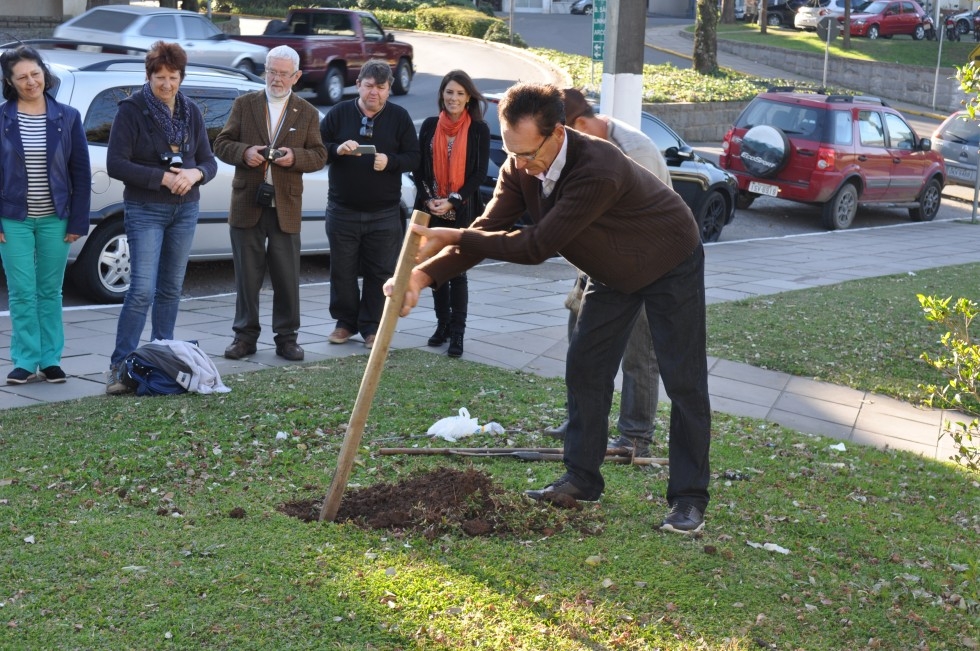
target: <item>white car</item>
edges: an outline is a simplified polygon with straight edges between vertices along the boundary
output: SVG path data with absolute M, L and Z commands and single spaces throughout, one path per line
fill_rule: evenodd
M 80 111 L 89 144 L 92 173 L 91 226 L 89 234 L 73 244 L 69 254 L 70 267 L 66 277 L 93 300 L 106 303 L 122 301 L 130 282 L 129 251 L 123 223 L 123 184 L 106 173 L 107 146 L 110 128 L 119 101 L 142 88 L 145 78 L 144 61 L 140 58 L 55 49 L 39 51 L 57 81 L 54 95 L 58 101 L 73 106 Z M 244 72 L 190 65 L 180 90 L 201 108 L 212 143 L 226 122 L 234 101 L 239 95 L 264 88 L 263 84 L 254 82 Z M 217 176 L 201 188 L 199 219 L 190 256 L 191 260 L 231 259 L 228 219 L 234 168 L 218 160 Z M 301 239 L 303 254 L 325 254 L 330 252 L 325 230 L 325 211 L 328 193 L 328 172 L 326 168 L 317 172 L 305 174 Z M 402 175 L 402 215 L 410 217 L 415 198 L 415 186 L 407 175 Z
M 158 40 L 179 43 L 187 52 L 189 61 L 194 63 L 229 66 L 256 74 L 263 73 L 267 51 L 265 47 L 231 39 L 203 15 L 188 11 L 155 7 L 122 5 L 107 5 L 93 8 L 57 27 L 53 33 L 54 38 L 147 50 Z
M 795 14 L 794 23 L 795 28 L 805 30 L 815 30 L 820 20 L 828 16 L 834 18 L 844 15 L 845 10 L 845 6 L 848 0 L 810 0 L 810 2 L 800 7 Z M 852 3 L 852 9 L 859 3 Z

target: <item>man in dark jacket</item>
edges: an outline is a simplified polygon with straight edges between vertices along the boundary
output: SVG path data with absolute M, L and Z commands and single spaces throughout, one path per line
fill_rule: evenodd
M 360 333 L 367 348 L 373 347 L 384 304 L 383 284 L 394 272 L 404 233 L 400 208 L 402 173 L 414 171 L 420 162 L 419 142 L 414 124 L 406 109 L 388 101 L 393 77 L 389 66 L 384 60 L 372 59 L 362 66 L 357 82 L 358 98 L 337 104 L 321 122 L 321 135 L 329 156 L 329 193 L 326 211 L 326 225 L 330 246 L 330 312 L 337 326 L 327 339 L 331 344 L 345 344 L 355 333 Z M 372 145 L 376 153 L 358 154 L 358 145 Z M 358 275 L 363 275 L 363 289 L 358 288 Z
M 704 253 L 694 216 L 680 197 L 647 170 L 625 156 L 614 144 L 565 128 L 561 90 L 549 85 L 519 84 L 509 89 L 499 106 L 504 144 L 510 155 L 501 170 L 494 196 L 479 219 L 467 230 L 413 228 L 426 237 L 406 292 L 403 316 L 416 305 L 421 288 L 442 283 L 485 258 L 535 265 L 558 253 L 592 278 L 568 350 L 566 369 L 569 421 L 564 448 L 565 475 L 543 489 L 526 492 L 533 499 L 549 499 L 560 493 L 581 500 L 598 500 L 605 486 L 600 470 L 605 454 L 614 381 L 630 332 L 641 308 L 646 311 L 665 389 L 672 402 L 669 441 L 670 476 L 666 496 L 671 510 L 659 524 L 662 529 L 686 534 L 700 531 L 708 502 L 710 423 L 705 337 Z M 517 231 L 509 231 L 526 211 L 534 225 Z
M 238 359 L 254 353 L 261 328 L 259 322 L 259 294 L 267 269 L 273 288 L 272 326 L 275 333 L 276 354 L 290 361 L 303 360 L 304 352 L 296 340 L 300 325 L 299 284 L 303 180 L 302 174 L 322 169 L 326 161 L 326 153 L 318 132 L 319 113 L 310 103 L 290 92 L 300 76 L 298 54 L 287 46 L 279 46 L 268 52 L 266 64 L 266 89 L 241 96 L 235 101 L 228 121 L 214 143 L 215 155 L 235 168 L 229 219 L 236 285 L 236 312 L 233 328 L 236 336 L 223 355 L 230 359 Z

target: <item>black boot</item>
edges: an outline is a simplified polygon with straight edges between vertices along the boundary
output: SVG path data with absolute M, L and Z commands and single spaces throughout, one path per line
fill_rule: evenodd
M 438 347 L 444 344 L 449 338 L 449 321 L 439 321 L 436 329 L 432 336 L 428 340 L 428 346 L 434 347 Z
M 448 356 L 455 358 L 461 357 L 464 351 L 463 346 L 463 339 L 464 331 L 460 329 L 450 331 L 449 344 L 447 352 Z

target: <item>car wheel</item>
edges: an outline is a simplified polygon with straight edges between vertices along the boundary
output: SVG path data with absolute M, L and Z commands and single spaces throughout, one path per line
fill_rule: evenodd
M 782 23 L 781 17 L 777 14 L 767 14 L 767 25 L 771 27 L 780 27 Z
M 593 13 L 593 9 L 592 5 L 588 5 L 584 7 L 583 14 L 586 15 L 590 15 Z
M 342 100 L 345 86 L 343 72 L 335 66 L 328 69 L 325 76 L 320 85 L 317 93 L 318 99 L 321 103 L 331 106 L 336 104 Z
M 745 169 L 754 176 L 765 177 L 770 177 L 775 175 L 785 167 L 789 160 L 790 148 L 790 143 L 784 132 L 780 129 L 769 125 L 758 125 L 748 130 L 743 137 L 739 156 Z
M 705 198 L 697 217 L 702 242 L 717 242 L 725 224 L 728 211 L 728 205 L 723 195 L 719 192 L 713 191 Z
M 76 287 L 92 299 L 101 303 L 121 303 L 130 285 L 130 252 L 122 218 L 102 223 L 88 238 L 83 249 L 72 267 L 71 276 Z
M 759 195 L 740 190 L 736 198 L 736 208 L 742 210 L 749 209 Z
M 872 25 L 867 32 L 867 37 L 872 40 L 876 40 L 879 36 L 879 27 L 876 25 Z
M 851 183 L 845 183 L 838 191 L 831 200 L 823 206 L 822 222 L 824 227 L 829 230 L 840 230 L 847 229 L 852 223 L 856 214 L 858 203 L 858 191 L 855 185 Z
M 941 202 L 942 189 L 939 181 L 935 179 L 931 179 L 921 193 L 918 207 L 909 209 L 910 217 L 912 221 L 920 222 L 925 221 L 932 221 L 938 212 Z
M 924 26 L 920 24 L 916 26 L 912 36 L 914 40 L 919 41 L 925 39 L 925 30 Z
M 407 59 L 399 59 L 395 72 L 392 89 L 393 95 L 404 95 L 408 93 L 412 82 L 412 74 L 411 67 Z
M 971 31 L 971 27 L 970 22 L 964 19 L 959 19 L 956 24 L 956 27 L 960 34 L 966 34 Z
M 255 74 L 255 67 L 252 61 L 248 59 L 244 59 L 235 66 L 237 69 L 250 74 Z

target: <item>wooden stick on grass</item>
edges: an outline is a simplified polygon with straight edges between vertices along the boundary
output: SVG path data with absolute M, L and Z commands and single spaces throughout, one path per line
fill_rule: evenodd
M 409 228 L 406 234 L 396 268 L 392 295 L 386 299 L 381 320 L 362 380 L 338 459 L 337 468 L 321 510 L 319 521 L 333 521 L 338 513 L 344 490 L 348 481 L 362 437 L 368 413 L 378 385 L 390 344 L 404 301 L 404 296 L 422 238 Z M 428 226 L 430 214 L 415 210 L 410 223 Z

